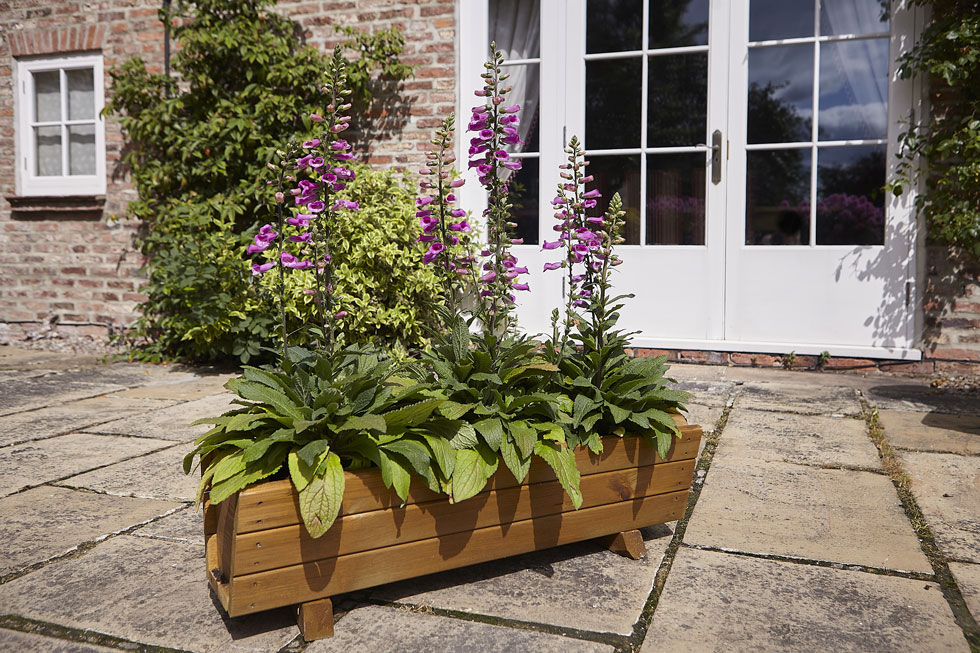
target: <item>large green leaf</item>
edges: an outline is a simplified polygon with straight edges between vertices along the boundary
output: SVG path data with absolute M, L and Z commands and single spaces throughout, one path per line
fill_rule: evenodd
M 335 521 L 339 513 L 345 488 L 345 478 L 340 459 L 336 454 L 330 452 L 321 466 L 322 473 L 316 475 L 303 490 L 299 492 L 299 498 L 300 510 L 305 524 L 308 531 L 313 538 L 317 538 L 323 535 Z
M 433 457 L 444 478 L 447 479 L 451 477 L 455 464 L 455 454 L 448 440 L 424 434 L 422 436 L 429 447 Z
M 460 449 L 455 452 L 455 465 L 452 486 L 452 497 L 454 502 L 459 502 L 476 495 L 483 490 L 488 480 L 496 469 L 488 464 L 483 455 L 475 449 Z
M 535 444 L 535 454 L 544 460 L 554 471 L 558 481 L 571 499 L 574 507 L 579 508 L 583 501 L 580 489 L 580 474 L 576 465 L 574 453 L 564 446 L 542 441 Z
M 294 419 L 302 419 L 304 415 L 300 408 L 284 394 L 274 389 L 256 382 L 239 379 L 232 379 L 229 383 L 230 388 L 245 399 L 262 403 L 273 407 L 279 415 Z
M 408 438 L 404 438 L 383 445 L 382 450 L 389 453 L 395 453 L 404 457 L 413 471 L 420 476 L 425 476 L 432 463 L 431 452 L 429 448 L 419 441 Z
M 439 413 L 448 419 L 453 420 L 459 419 L 468 411 L 476 405 L 472 403 L 460 403 L 447 400 L 439 406 L 438 411 Z
M 451 447 L 458 450 L 476 447 L 479 442 L 477 433 L 473 426 L 464 422 L 460 422 L 456 432 L 449 441 Z
M 500 418 L 488 418 L 475 423 L 473 426 L 483 437 L 487 445 L 494 451 L 498 451 L 503 437 L 503 426 Z
M 361 431 L 376 431 L 380 433 L 385 433 L 388 425 L 385 418 L 380 415 L 374 414 L 359 416 L 353 416 L 347 419 L 341 426 L 337 428 L 337 432 L 341 432 L 350 430 Z
M 501 457 L 511 473 L 519 483 L 523 482 L 527 475 L 530 467 L 530 455 L 523 455 L 516 445 L 509 437 L 505 437 L 502 442 L 500 449 Z
M 382 478 L 388 488 L 393 488 L 396 493 L 403 501 L 407 501 L 411 480 L 410 472 L 403 465 L 402 459 L 397 455 L 390 455 L 382 449 L 379 449 L 380 460 L 381 464 Z
M 528 458 L 531 454 L 538 439 L 536 430 L 530 426 L 524 421 L 513 421 L 508 424 L 508 429 L 511 436 L 520 453 L 522 458 Z
M 383 415 L 385 421 L 387 425 L 387 431 L 391 432 L 397 429 L 412 426 L 417 426 L 426 420 L 437 407 L 445 401 L 445 399 L 437 398 L 422 401 L 397 409 L 388 412 Z

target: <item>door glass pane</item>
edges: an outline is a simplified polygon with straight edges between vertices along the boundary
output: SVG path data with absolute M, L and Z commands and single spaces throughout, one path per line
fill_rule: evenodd
M 750 0 L 750 18 L 749 41 L 761 41 L 814 36 L 814 0 Z
M 639 50 L 642 46 L 642 22 L 643 0 L 586 0 L 586 19 L 588 27 L 586 34 L 586 53 L 594 53 Z
M 93 69 L 67 70 L 66 74 L 68 90 L 68 120 L 83 120 L 95 118 Z
M 512 90 L 507 96 L 508 104 L 517 104 L 521 106 L 521 110 L 517 115 L 519 121 L 516 128 L 523 145 L 504 145 L 507 152 L 537 152 L 539 148 L 538 126 L 539 128 L 540 68 L 539 64 L 521 64 L 523 65 L 505 66 L 501 70 L 510 77 L 504 82 L 504 86 L 512 86 Z
M 649 61 L 647 130 L 649 146 L 686 146 L 705 142 L 707 111 L 707 52 L 681 55 L 651 56 Z
M 706 45 L 708 41 L 708 16 L 709 0 L 650 0 L 649 19 L 650 48 L 664 48 L 697 45 Z
M 749 72 L 748 143 L 771 143 L 809 141 L 811 136 L 813 106 L 813 46 L 809 44 L 754 48 L 749 51 Z
M 62 157 L 61 126 L 49 126 L 47 127 L 35 127 L 36 176 L 60 176 L 62 172 Z
M 866 34 L 889 33 L 890 2 L 886 0 L 821 0 L 820 22 L 822 35 Z
M 35 122 L 61 121 L 60 72 L 60 71 L 33 72 L 35 101 Z
M 68 128 L 69 138 L 69 175 L 96 175 L 95 148 L 95 125 L 75 125 Z
M 641 113 L 641 82 L 642 64 L 639 56 L 625 59 L 590 61 L 586 62 L 586 145 L 590 150 L 638 147 L 642 144 L 639 140 Z
M 595 181 L 587 187 L 598 189 L 602 196 L 595 208 L 589 211 L 589 216 L 602 216 L 613 195 L 618 192 L 623 200 L 623 209 L 626 213 L 622 235 L 627 240 L 625 244 L 634 245 L 640 244 L 640 157 L 636 155 L 591 156 L 587 156 L 591 163 L 587 169 L 587 174 L 592 175 Z
M 819 104 L 819 140 L 884 139 L 887 135 L 887 113 L 889 50 L 889 39 L 863 39 L 854 41 L 825 43 L 821 45 Z
M 884 241 L 886 153 L 885 146 L 821 147 L 818 152 L 818 163 L 817 244 L 830 245 L 881 245 Z
M 538 158 L 523 158 L 521 170 L 514 173 L 508 178 L 509 199 L 513 206 L 514 222 L 518 225 L 514 231 L 516 237 L 524 239 L 524 244 L 538 244 L 538 217 L 539 177 L 540 167 Z
M 706 155 L 701 153 L 683 154 L 649 155 L 647 162 L 647 207 L 646 244 L 651 245 L 704 245 L 705 226 Z
M 746 224 L 745 245 L 809 245 L 811 153 L 809 148 L 775 150 L 747 152 Z

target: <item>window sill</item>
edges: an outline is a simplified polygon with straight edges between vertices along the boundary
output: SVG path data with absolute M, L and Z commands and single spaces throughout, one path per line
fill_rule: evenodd
M 67 196 L 9 196 L 5 197 L 11 208 L 11 219 L 18 220 L 46 221 L 51 220 L 89 220 L 94 221 L 101 220 L 103 216 L 105 203 L 105 195 L 88 196 L 82 195 L 69 195 Z

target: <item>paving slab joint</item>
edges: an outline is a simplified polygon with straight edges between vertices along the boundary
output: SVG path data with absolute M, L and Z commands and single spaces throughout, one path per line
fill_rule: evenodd
M 139 653 L 187 653 L 182 650 L 159 646 L 145 644 L 89 630 L 82 630 L 30 619 L 14 615 L 0 615 L 0 629 L 44 636 L 64 641 L 106 647 Z
M 948 559 L 936 544 L 931 530 L 911 490 L 911 479 L 888 440 L 884 428 L 881 424 L 877 407 L 872 405 L 865 396 L 859 395 L 870 438 L 878 450 L 883 468 L 893 482 L 906 515 L 919 540 L 921 549 L 934 570 L 935 577 L 952 611 L 956 622 L 960 627 L 973 653 L 980 653 L 980 625 L 971 613 L 960 589 L 949 568 Z

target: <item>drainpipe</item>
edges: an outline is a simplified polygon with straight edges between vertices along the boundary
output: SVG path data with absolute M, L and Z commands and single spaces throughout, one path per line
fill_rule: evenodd
M 165 74 L 168 79 L 170 78 L 170 10 L 171 0 L 163 0 L 163 10 L 165 14 L 164 29 L 164 62 Z M 170 95 L 169 85 L 165 91 L 168 98 Z

